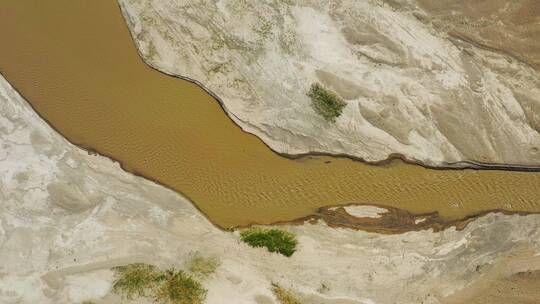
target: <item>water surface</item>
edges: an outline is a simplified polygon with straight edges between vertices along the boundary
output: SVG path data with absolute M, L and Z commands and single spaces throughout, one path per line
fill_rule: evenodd
M 373 166 L 345 159 L 326 157 L 309 157 L 298 160 L 282 158 L 271 151 L 257 138 L 244 132 L 229 119 L 214 99 L 194 84 L 162 74 L 145 65 L 139 56 L 115 1 L 65 0 L 3 0 L 0 4 L 0 71 L 51 125 L 73 143 L 91 149 L 120 161 L 126 169 L 159 182 L 186 195 L 216 224 L 226 227 L 254 222 L 263 223 L 295 219 L 310 214 L 319 206 L 355 202 L 393 206 L 417 213 L 437 211 L 445 218 L 454 219 L 493 209 L 503 209 L 515 211 L 540 211 L 540 174 L 523 172 L 433 170 L 397 162 L 384 166 Z

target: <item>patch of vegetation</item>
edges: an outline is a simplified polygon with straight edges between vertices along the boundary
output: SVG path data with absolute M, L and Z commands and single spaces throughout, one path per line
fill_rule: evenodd
M 199 253 L 195 253 L 195 254 L 188 264 L 188 270 L 193 273 L 201 276 L 206 277 L 213 273 L 219 267 L 220 263 L 217 258 L 207 257 L 202 257 Z
M 153 60 L 158 54 L 157 50 L 152 40 L 151 39 L 148 43 L 147 50 L 147 57 L 151 60 Z
M 199 282 L 181 270 L 172 268 L 167 270 L 163 274 L 163 283 L 156 290 L 154 297 L 155 303 L 178 304 L 202 304 L 206 296 L 207 291 L 202 286 Z
M 315 111 L 325 118 L 328 122 L 335 122 L 337 117 L 338 117 L 342 114 L 343 108 L 348 104 L 335 93 L 326 89 L 321 85 L 317 83 L 313 83 L 311 87 L 307 94 L 311 98 L 313 107 L 314 107 Z
M 250 228 L 241 232 L 241 240 L 253 247 L 266 247 L 271 252 L 277 252 L 288 257 L 290 257 L 296 250 L 297 241 L 295 235 L 289 232 L 277 229 L 265 229 L 254 227 L 255 228 Z
M 142 263 L 136 263 L 112 268 L 116 273 L 116 278 L 113 284 L 113 292 L 124 295 L 130 301 L 135 297 L 148 297 L 153 299 L 155 303 L 176 304 L 199 304 L 203 303 L 207 292 L 198 281 L 191 276 L 180 270 L 173 268 L 163 271 L 158 270 L 155 266 Z
M 280 304 L 302 304 L 293 294 L 290 290 L 285 289 L 278 285 L 279 284 L 272 283 L 272 291 L 278 300 Z
M 259 17 L 260 26 L 257 28 L 252 29 L 264 38 L 262 39 L 268 39 L 272 34 L 272 23 L 269 21 L 263 18 Z
M 130 300 L 137 296 L 142 297 L 146 296 L 149 289 L 153 289 L 163 278 L 153 265 L 141 263 L 128 264 L 130 265 L 119 266 L 112 268 L 116 273 L 117 277 L 113 284 L 113 291 L 124 295 Z

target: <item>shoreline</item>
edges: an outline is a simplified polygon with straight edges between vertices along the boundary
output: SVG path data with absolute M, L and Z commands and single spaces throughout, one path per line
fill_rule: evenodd
M 335 158 L 344 158 L 370 165 L 378 166 L 388 164 L 395 160 L 399 160 L 405 163 L 416 165 L 429 169 L 440 170 L 461 170 L 465 169 L 482 170 L 494 170 L 524 172 L 540 172 L 540 165 L 535 166 L 516 164 L 490 163 L 485 163 L 472 160 L 464 160 L 450 163 L 444 162 L 440 165 L 429 164 L 419 160 L 407 158 L 402 153 L 390 153 L 386 159 L 371 161 L 361 157 L 343 153 L 334 153 L 318 151 L 310 151 L 299 153 L 291 153 L 281 152 L 271 146 L 266 140 L 271 140 L 268 138 L 264 139 L 263 133 L 247 130 L 243 122 L 227 109 L 226 105 L 220 97 L 201 82 L 192 78 L 167 72 L 160 69 L 147 60 L 138 46 L 138 43 L 131 28 L 128 23 L 128 16 L 120 2 L 116 2 L 124 19 L 124 24 L 127 28 L 132 42 L 136 50 L 139 57 L 145 65 L 162 74 L 175 78 L 187 81 L 196 85 L 217 101 L 226 116 L 239 128 L 244 132 L 253 135 L 271 151 L 279 156 L 294 160 L 306 158 L 314 156 L 327 156 Z
M 23 94 L 9 83 L 0 70 L 0 74 L 17 94 L 21 96 L 25 102 L 39 118 L 43 120 L 52 130 L 73 146 L 84 151 L 90 155 L 96 155 L 104 157 L 113 163 L 117 163 L 122 170 L 137 177 L 142 178 L 176 193 L 183 197 L 215 227 L 222 231 L 232 231 L 258 226 L 304 225 L 308 223 L 315 223 L 322 221 L 332 228 L 346 228 L 361 231 L 385 234 L 400 234 L 412 231 L 419 231 L 431 229 L 436 233 L 454 227 L 459 231 L 464 229 L 473 221 L 490 214 L 517 215 L 523 216 L 540 214 L 540 212 L 513 211 L 502 209 L 491 209 L 472 214 L 460 219 L 452 219 L 446 220 L 440 216 L 437 211 L 424 213 L 412 213 L 407 210 L 381 204 L 357 202 L 323 206 L 318 208 L 311 214 L 295 219 L 262 223 L 254 222 L 244 225 L 237 225 L 229 227 L 223 227 L 214 222 L 188 195 L 165 184 L 142 174 L 133 169 L 129 168 L 113 156 L 98 152 L 90 147 L 77 144 L 66 137 L 35 109 L 33 105 L 25 98 Z M 344 216 L 343 212 L 334 212 L 330 209 L 339 210 L 349 206 L 360 207 L 378 207 L 389 211 L 382 215 L 382 221 L 369 221 L 370 217 L 360 218 L 348 214 Z M 474 168 L 433 168 L 425 167 L 431 170 L 462 170 Z M 397 224 L 388 225 L 387 218 L 397 219 Z M 297 157 L 291 157 L 292 160 L 316 155 L 304 155 Z M 411 220 L 415 223 L 418 219 L 423 221 L 410 225 Z M 396 158 L 400 161 L 407 163 L 404 159 Z M 374 166 L 378 165 L 371 163 L 366 163 Z M 384 162 L 392 162 L 391 159 Z

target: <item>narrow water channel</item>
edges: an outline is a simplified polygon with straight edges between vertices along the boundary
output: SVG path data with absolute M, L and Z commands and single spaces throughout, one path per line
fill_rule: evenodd
M 159 182 L 186 195 L 216 224 L 222 227 L 289 220 L 309 215 L 319 206 L 354 202 L 386 205 L 405 209 L 414 213 L 438 211 L 443 217 L 455 219 L 492 209 L 503 209 L 515 211 L 540 211 L 540 173 L 462 170 L 432 170 L 399 162 L 383 166 L 372 166 L 342 158 L 322 157 L 308 157 L 297 160 L 283 158 L 269 150 L 258 138 L 244 132 L 229 119 L 214 99 L 194 84 L 162 74 L 145 65 L 139 56 L 115 1 L 69 0 L 3 0 L 0 4 L 0 72 L 28 100 L 38 113 L 71 142 L 110 157 L 122 163 L 125 169 Z

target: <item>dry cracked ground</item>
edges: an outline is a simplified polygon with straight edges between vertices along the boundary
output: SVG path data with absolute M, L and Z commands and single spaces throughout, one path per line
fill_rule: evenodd
M 415 161 L 437 166 L 466 161 L 540 166 L 540 80 L 538 71 L 540 59 L 540 7 L 537 0 L 501 1 L 445 1 L 417 0 L 261 1 L 253 2 L 237 0 L 203 1 L 171 1 L 119 0 L 139 50 L 147 63 L 167 73 L 197 80 L 219 97 L 229 114 L 243 129 L 260 137 L 276 151 L 289 154 L 316 152 L 351 155 L 369 161 L 380 161 L 396 155 Z M 348 104 L 335 123 L 327 122 L 314 111 L 306 94 L 313 83 L 320 83 L 340 95 Z
M 120 1 L 143 55 L 149 63 L 169 73 L 196 78 L 221 97 L 229 113 L 243 128 L 260 136 L 275 149 L 289 153 L 312 151 L 347 153 L 370 160 L 384 159 L 393 152 L 431 164 L 468 160 L 539 165 L 539 125 L 538 40 L 527 39 L 538 30 L 538 6 L 535 1 L 460 1 L 372 1 L 300 1 L 302 6 L 290 1 L 247 2 L 243 1 Z M 490 214 L 476 219 L 460 232 L 452 227 L 438 233 L 428 230 L 389 235 L 329 227 L 323 222 L 281 226 L 299 236 L 298 252 L 288 258 L 240 243 L 238 233 L 219 230 L 204 218 L 186 198 L 151 182 L 127 173 L 107 158 L 91 155 L 67 142 L 41 119 L 1 76 L 0 79 L 0 303 L 117 303 L 128 302 L 112 292 L 113 266 L 142 262 L 182 268 L 195 253 L 220 259 L 220 267 L 202 283 L 208 291 L 206 303 L 278 303 L 270 288 L 273 282 L 295 291 L 302 303 L 370 304 L 391 303 L 537 303 L 540 296 L 540 215 L 514 215 Z M 314 81 L 326 84 L 347 99 L 347 108 L 335 125 L 329 125 L 310 110 L 304 91 Z M 349 209 L 350 214 L 366 216 L 369 210 L 358 209 Z M 509 33 L 505 45 L 500 32 Z

